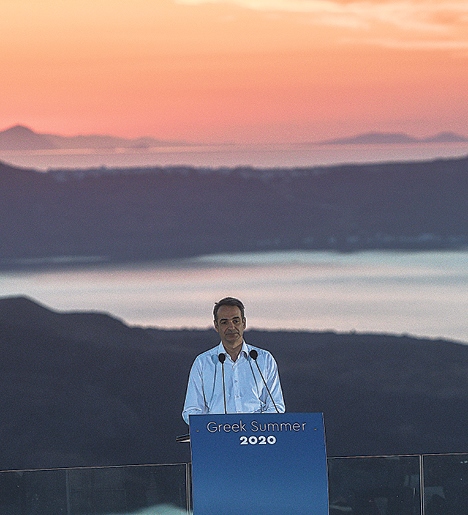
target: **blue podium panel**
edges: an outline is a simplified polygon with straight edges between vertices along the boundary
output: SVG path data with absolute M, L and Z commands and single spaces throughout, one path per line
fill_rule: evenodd
M 323 419 L 322 413 L 286 413 L 282 414 L 258 414 L 190 415 L 190 433 L 192 461 L 193 514 L 201 515 L 328 515 L 328 483 Z

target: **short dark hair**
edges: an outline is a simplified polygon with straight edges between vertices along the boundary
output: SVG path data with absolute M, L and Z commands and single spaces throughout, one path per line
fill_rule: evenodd
M 231 297 L 226 297 L 215 303 L 215 305 L 213 311 L 214 320 L 217 321 L 217 315 L 218 311 L 221 306 L 234 306 L 239 308 L 240 310 L 242 319 L 246 318 L 245 317 L 244 315 L 245 309 L 243 303 L 238 299 Z

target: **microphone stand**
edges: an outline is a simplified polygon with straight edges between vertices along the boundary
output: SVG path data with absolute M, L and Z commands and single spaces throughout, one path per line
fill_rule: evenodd
M 227 356 L 223 353 L 218 354 L 218 358 L 222 366 L 222 381 L 223 389 L 224 409 L 224 414 L 227 414 L 226 392 L 225 387 L 225 379 L 224 368 L 224 364 L 226 357 Z
M 270 390 L 267 384 L 261 371 L 257 361 L 258 353 L 256 350 L 252 349 L 251 351 L 250 349 L 249 355 L 255 362 L 258 370 L 260 374 L 262 381 L 266 388 L 270 398 L 274 406 L 277 413 L 280 413 L 274 400 Z

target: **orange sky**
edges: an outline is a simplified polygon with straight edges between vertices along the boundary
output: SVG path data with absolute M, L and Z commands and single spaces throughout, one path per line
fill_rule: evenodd
M 68 135 L 102 133 L 128 137 L 151 136 L 164 139 L 204 142 L 287 142 L 312 141 L 370 131 L 402 131 L 421 137 L 448 130 L 468 135 L 468 2 L 464 0 L 391 0 L 383 2 L 368 0 L 52 0 L 0 0 L 0 131 L 18 123 L 38 131 Z

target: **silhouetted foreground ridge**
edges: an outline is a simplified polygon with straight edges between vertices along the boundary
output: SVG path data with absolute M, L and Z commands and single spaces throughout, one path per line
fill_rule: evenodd
M 175 444 L 175 436 L 187 431 L 180 415 L 189 368 L 195 355 L 218 342 L 215 331 L 169 331 L 147 328 L 130 327 L 106 314 L 94 313 L 60 313 L 52 311 L 26 298 L 0 298 L 0 410 L 3 416 L 0 431 L 0 469 L 18 468 L 117 464 L 189 462 L 188 444 Z M 329 455 L 348 455 L 410 453 L 467 452 L 468 446 L 468 346 L 444 341 L 432 341 L 387 335 L 247 331 L 247 342 L 269 348 L 278 360 L 288 412 L 324 412 Z

